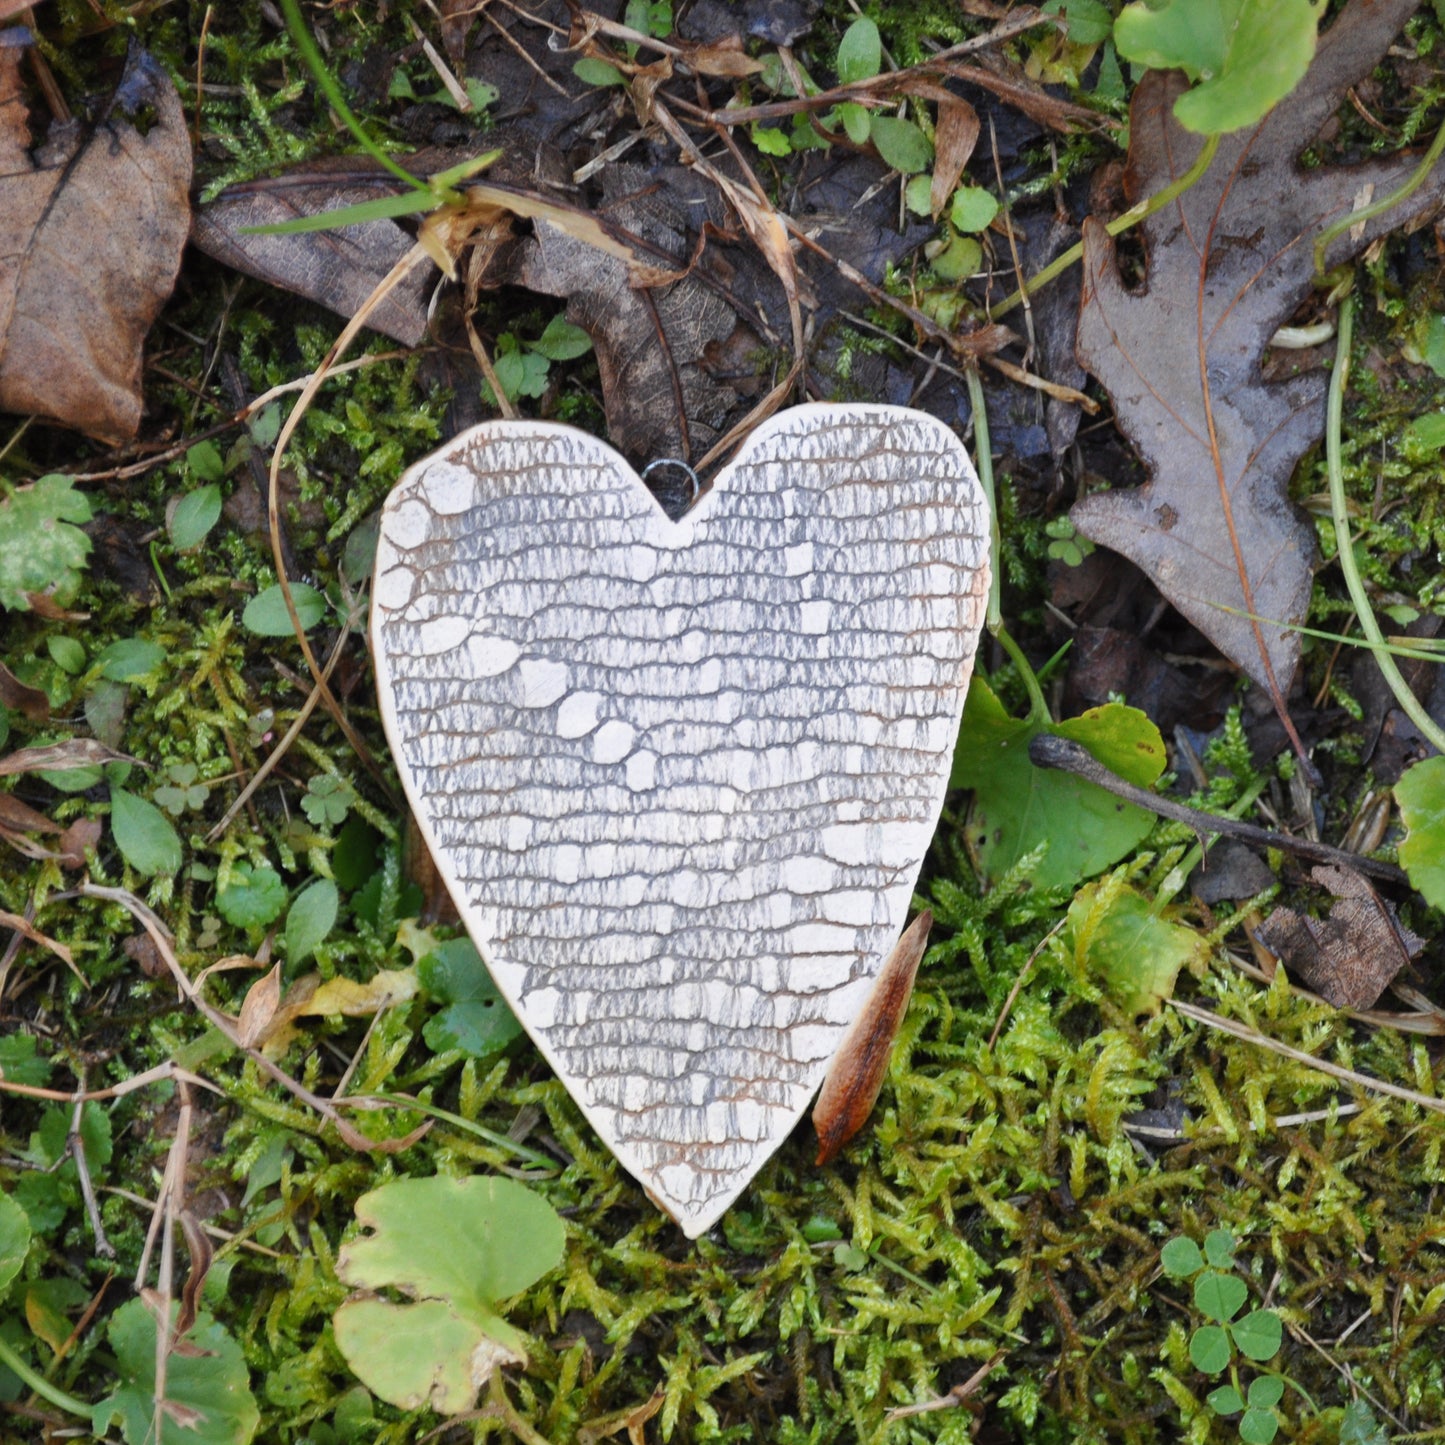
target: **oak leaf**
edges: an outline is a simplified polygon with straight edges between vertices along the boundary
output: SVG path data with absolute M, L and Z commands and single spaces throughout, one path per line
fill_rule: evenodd
M 1115 246 L 1098 220 L 1086 221 L 1078 356 L 1112 395 L 1118 422 L 1152 472 L 1146 486 L 1085 497 L 1069 514 L 1081 534 L 1130 558 L 1219 649 L 1281 702 L 1297 665 L 1314 555 L 1312 532 L 1288 504 L 1287 485 L 1297 460 L 1324 432 L 1326 379 L 1320 371 L 1266 384 L 1259 364 L 1270 339 L 1311 289 L 1314 239 L 1328 224 L 1401 185 L 1418 163 L 1414 154 L 1302 172 L 1296 161 L 1355 83 L 1368 75 L 1416 7 L 1416 0 L 1355 0 L 1320 39 L 1315 61 L 1300 86 L 1256 126 L 1225 136 L 1202 179 L 1142 225 L 1147 258 L 1147 291 L 1127 291 L 1115 266 Z M 1140 81 L 1133 98 L 1126 192 L 1131 203 L 1158 192 L 1189 169 L 1205 142 L 1174 119 L 1174 103 L 1187 84 L 1180 72 L 1153 72 Z M 1439 169 L 1401 205 L 1340 235 L 1326 253 L 1330 267 L 1436 204 L 1445 188 Z

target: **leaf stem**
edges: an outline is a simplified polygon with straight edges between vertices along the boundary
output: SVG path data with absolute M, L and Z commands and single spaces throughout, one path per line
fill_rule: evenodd
M 431 198 L 433 204 L 440 200 L 451 199 L 448 195 L 434 191 L 432 187 L 411 174 L 384 152 L 365 131 L 343 97 L 339 85 L 327 67 L 300 11 L 298 0 L 279 0 L 292 39 L 330 105 L 368 154 L 411 187 Z
M 974 425 L 976 469 L 988 506 L 990 537 L 990 586 L 986 620 L 988 630 L 1015 664 L 1030 698 L 1030 720 L 1037 723 L 1053 722 L 1039 679 L 1024 654 L 1003 626 L 1001 614 L 1001 536 L 991 455 L 991 445 L 985 398 L 977 366 L 969 363 L 964 370 Z
M 92 1413 L 92 1406 L 64 1392 L 36 1371 L 18 1355 L 4 1339 L 0 1336 L 0 1362 L 34 1392 L 59 1409 L 84 1419 L 89 1419 Z
M 1445 754 L 1445 733 L 1429 714 L 1404 679 L 1388 648 L 1365 590 L 1356 559 L 1350 532 L 1341 455 L 1343 396 L 1349 373 L 1353 320 L 1353 297 L 1347 296 L 1340 302 L 1336 356 L 1329 389 L 1326 434 L 1326 450 L 1331 512 L 1336 534 L 1338 556 L 1346 587 L 1364 636 L 1372 647 L 1375 662 L 1400 707 L 1428 741 L 1439 751 Z
M 1195 161 L 1183 174 L 1154 196 L 1137 204 L 1121 215 L 1106 223 L 1106 230 L 1111 237 L 1117 237 L 1165 207 L 1195 184 L 1206 171 L 1216 152 L 1220 141 L 1218 133 L 1206 137 L 1205 143 Z M 1031 296 L 1083 257 L 1083 246 L 1081 241 L 1062 253 L 991 311 L 995 320 L 1020 305 L 1026 295 Z M 1349 224 L 1354 224 L 1361 212 L 1349 218 Z
M 1404 202 L 1424 181 L 1445 150 L 1445 125 L 1441 125 L 1432 143 L 1411 175 L 1402 185 L 1388 195 L 1368 205 L 1347 213 L 1322 231 L 1314 244 L 1314 264 L 1317 282 L 1323 280 L 1325 273 L 1324 254 L 1329 245 L 1341 234 Z
M 990 533 L 990 586 L 986 618 L 986 625 L 991 633 L 996 633 L 1001 626 L 1001 537 L 991 456 L 991 441 L 984 393 L 977 364 L 969 363 L 964 369 L 974 427 L 976 471 L 987 502 Z

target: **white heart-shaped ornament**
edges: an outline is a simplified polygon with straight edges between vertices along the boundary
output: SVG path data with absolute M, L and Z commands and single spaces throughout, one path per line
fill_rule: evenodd
M 524 421 L 483 423 L 408 471 L 384 507 L 370 624 L 382 715 L 412 809 L 466 925 L 503 994 L 604 1142 L 691 1238 L 721 1215 L 800 1119 L 902 926 L 940 811 L 988 590 L 988 515 L 981 488 L 959 439 L 931 416 L 879 405 L 803 405 L 766 421 L 683 519 L 670 521 L 625 461 L 603 442 L 566 426 Z

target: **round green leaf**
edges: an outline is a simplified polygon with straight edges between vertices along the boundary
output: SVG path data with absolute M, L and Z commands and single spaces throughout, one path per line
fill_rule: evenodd
M 473 1408 L 479 1391 L 498 1364 L 525 1363 L 525 1338 L 494 1315 L 481 1322 L 440 1299 L 402 1305 L 375 1298 L 349 1300 L 338 1308 L 332 1320 L 336 1342 L 352 1371 L 380 1399 L 407 1411 L 427 1406 L 444 1415 L 458 1415 Z
M 870 79 L 878 74 L 882 63 L 881 37 L 876 23 L 865 17 L 859 17 L 852 22 L 843 36 L 839 46 L 837 58 L 837 76 L 840 84 L 849 84 Z
M 1257 1362 L 1269 1361 L 1279 1350 L 1282 1343 L 1282 1323 L 1278 1313 L 1269 1309 L 1259 1309 L 1250 1312 L 1231 1325 L 1231 1332 L 1235 1342 L 1243 1354 Z
M 287 915 L 285 933 L 287 959 L 293 965 L 304 961 L 331 932 L 338 914 L 339 900 L 337 885 L 330 879 L 319 878 L 303 889 L 294 900 Z
M 1239 1423 L 1239 1433 L 1244 1445 L 1271 1445 L 1278 1431 L 1278 1422 L 1272 1412 L 1251 1407 L 1246 1410 Z
M 950 213 L 953 224 L 961 233 L 982 233 L 998 214 L 999 203 L 990 192 L 980 187 L 970 186 L 961 186 L 954 192 Z
M 1231 1349 L 1227 1332 L 1219 1325 L 1206 1325 L 1195 1330 L 1189 1340 L 1189 1355 L 1196 1368 L 1207 1374 L 1219 1374 L 1228 1367 L 1231 1356 Z
M 1408 769 L 1395 785 L 1394 793 L 1408 834 L 1399 846 L 1399 860 L 1413 885 L 1434 908 L 1445 909 L 1445 757 L 1435 756 L 1417 763 Z
M 1314 55 L 1320 8 L 1309 0 L 1170 0 L 1157 7 L 1138 0 L 1123 9 L 1114 26 L 1114 40 L 1120 56 L 1155 69 L 1181 69 L 1199 82 L 1176 102 L 1174 112 L 1181 125 L 1200 134 L 1224 133 L 1253 125 L 1301 81 Z
M 1203 1247 L 1203 1253 L 1209 1264 L 1218 1270 L 1230 1270 L 1234 1264 L 1235 1238 L 1230 1230 L 1222 1228 L 1211 1231 L 1206 1237 Z
M 866 143 L 871 132 L 872 120 L 872 113 L 869 108 L 856 102 L 844 102 L 837 106 L 835 112 L 836 119 L 842 124 L 846 134 L 855 145 L 862 145 Z
M 1194 1288 L 1194 1301 L 1198 1309 L 1209 1319 L 1226 1324 L 1242 1308 L 1248 1297 L 1248 1290 L 1244 1281 L 1236 1275 L 1222 1273 L 1216 1270 L 1208 1270 L 1196 1280 Z
M 150 802 L 140 798 L 124 789 L 112 787 L 111 792 L 111 830 L 118 848 L 127 863 L 139 872 L 149 876 L 178 873 L 182 862 L 182 851 L 179 836 L 164 814 Z
M 1251 1383 L 1248 1393 L 1248 1402 L 1250 1406 L 1262 1409 L 1271 1409 L 1279 1403 L 1284 1393 L 1284 1382 L 1280 1377 L 1272 1375 L 1260 1375 Z
M 209 483 L 218 482 L 224 474 L 224 466 L 221 454 L 214 441 L 207 439 L 194 444 L 186 451 L 186 465 L 189 472 L 201 481 Z
M 286 889 L 279 875 L 269 867 L 254 868 L 247 862 L 238 862 L 232 866 L 227 883 L 217 894 L 216 907 L 226 921 L 243 928 L 266 927 L 278 918 L 285 904 Z
M 922 174 L 910 178 L 905 187 L 905 202 L 910 212 L 920 216 L 931 216 L 931 196 L 932 176 Z
M 907 176 L 926 170 L 933 161 L 933 146 L 917 125 L 907 120 L 887 115 L 873 115 L 869 134 L 880 156 L 889 167 Z
M 1114 878 L 1080 887 L 1068 911 L 1068 925 L 1064 940 L 1080 976 L 1099 980 L 1112 998 L 1130 1015 L 1157 1014 L 1164 1000 L 1171 998 L 1179 972 L 1208 954 L 1200 935 L 1189 927 L 1159 916 L 1152 900 Z
M 17 1276 L 24 1262 L 31 1240 L 31 1227 L 27 1214 L 9 1195 L 0 1193 L 0 1295 Z
M 253 634 L 265 637 L 287 637 L 295 635 L 280 584 L 275 584 L 265 589 L 247 603 L 242 616 L 242 625 Z M 304 629 L 308 630 L 320 622 L 326 611 L 326 599 L 322 593 L 307 584 L 292 584 L 291 590 L 296 609 Z
M 63 606 L 73 598 L 80 582 L 80 572 L 91 552 L 91 541 L 78 525 L 93 519 L 89 498 L 74 489 L 71 477 L 50 473 L 29 486 L 16 488 L 11 494 L 0 499 L 0 606 L 14 610 L 29 610 L 28 593 L 48 593 Z
M 754 145 L 762 154 L 780 157 L 789 156 L 793 150 L 787 133 L 778 127 L 755 125 L 750 130 L 750 136 Z
M 954 282 L 960 281 L 976 274 L 982 265 L 982 250 L 978 240 L 951 232 L 948 245 L 930 256 L 930 265 L 934 273 L 943 281 Z
M 1205 1261 L 1197 1245 L 1189 1238 L 1181 1236 L 1170 1240 L 1161 1248 L 1160 1261 L 1165 1273 L 1176 1278 L 1189 1278 L 1205 1267 Z
M 124 683 L 144 677 L 158 668 L 165 659 L 165 650 L 156 644 L 137 638 L 128 638 L 112 643 L 101 652 L 96 660 L 100 666 L 103 677 L 113 682 Z
M 1245 1401 L 1235 1386 L 1226 1384 L 1218 1387 L 1206 1396 L 1207 1403 L 1217 1415 L 1230 1415 L 1242 1411 L 1245 1407 Z
M 495 1303 L 523 1291 L 560 1261 L 566 1235 L 559 1217 L 539 1194 L 507 1178 L 478 1176 L 461 1179 L 439 1176 L 398 1180 L 363 1195 L 354 1206 L 358 1223 L 370 1232 L 348 1241 L 337 1257 L 337 1276 L 350 1287 L 372 1289 L 395 1288 L 415 1298 L 449 1300 L 462 1315 L 475 1317 L 493 1312 Z
M 223 503 L 220 487 L 211 483 L 181 497 L 177 502 L 169 518 L 168 528 L 172 545 L 179 551 L 188 551 L 200 545 L 220 518 Z

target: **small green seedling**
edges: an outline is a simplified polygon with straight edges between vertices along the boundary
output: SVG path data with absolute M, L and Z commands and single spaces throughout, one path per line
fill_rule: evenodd
M 574 360 L 591 349 L 589 333 L 559 315 L 553 317 L 536 341 L 524 341 L 511 332 L 504 332 L 497 339 L 494 362 L 497 379 L 510 402 L 521 397 L 539 398 L 545 390 L 552 361 Z M 482 399 L 489 405 L 498 405 L 489 383 L 482 384 Z
M 1184 71 L 1195 84 L 1175 102 L 1174 114 L 1183 127 L 1205 135 L 1231 132 L 1254 125 L 1301 81 L 1314 55 L 1321 7 L 1308 0 L 1166 0 L 1162 5 L 1137 2 L 1124 7 L 1113 27 L 1118 54 L 1138 65 Z
M 93 519 L 89 497 L 74 489 L 71 477 L 51 473 L 29 486 L 10 489 L 0 499 L 0 607 L 19 611 L 30 610 L 32 595 L 45 594 L 64 607 L 76 596 L 92 544 L 80 525 Z
M 1282 1322 L 1274 1309 L 1258 1309 L 1239 1315 L 1248 1298 L 1248 1285 L 1234 1272 L 1236 1239 L 1228 1229 L 1217 1229 L 1206 1237 L 1203 1250 L 1186 1236 L 1173 1238 L 1161 1249 L 1161 1264 L 1167 1276 L 1192 1281 L 1195 1307 L 1211 1322 L 1198 1327 L 1189 1338 L 1189 1355 L 1196 1368 L 1211 1376 L 1229 1372 L 1230 1381 L 1211 1391 L 1206 1400 L 1214 1413 L 1224 1416 L 1240 1413 L 1239 1432 L 1244 1445 L 1269 1445 L 1279 1429 L 1275 1409 L 1283 1395 L 1284 1382 L 1278 1375 L 1259 1375 L 1243 1390 L 1240 1380 L 1236 1353 L 1261 1364 L 1277 1355 L 1282 1342 Z
M 1071 567 L 1079 566 L 1094 550 L 1093 542 L 1078 532 L 1067 515 L 1053 517 L 1045 526 L 1045 533 L 1050 539 L 1047 550 L 1047 556 Z

